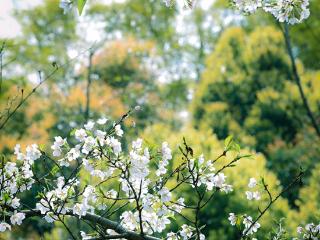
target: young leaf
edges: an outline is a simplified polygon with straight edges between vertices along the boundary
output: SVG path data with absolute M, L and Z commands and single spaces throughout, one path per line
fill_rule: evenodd
M 227 150 L 233 140 L 233 136 L 228 136 L 225 140 L 224 142 L 225 146 L 225 147 Z
M 79 15 L 81 15 L 84 7 L 86 3 L 86 0 L 78 0 L 77 3 L 77 4 Z

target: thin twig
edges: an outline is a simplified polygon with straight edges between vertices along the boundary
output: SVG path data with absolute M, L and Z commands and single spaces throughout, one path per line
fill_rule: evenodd
M 247 235 L 247 234 L 251 229 L 259 220 L 271 207 L 279 198 L 281 196 L 286 192 L 292 188 L 296 183 L 300 182 L 304 174 L 304 171 L 300 171 L 300 172 L 290 184 L 286 187 L 274 198 L 270 201 L 269 202 L 267 206 L 261 211 L 260 212 L 259 216 L 256 218 L 246 230 L 242 232 L 240 239 Z
M 72 59 L 61 66 L 56 66 L 55 69 L 33 88 L 26 96 L 22 98 L 18 105 L 10 112 L 9 113 L 5 119 L 0 125 L 0 130 L 2 130 L 8 122 L 10 118 L 14 117 L 13 116 L 21 106 L 25 104 L 29 98 L 33 95 L 42 84 L 48 80 L 54 75 L 62 68 L 65 66 L 66 66 L 71 62 L 78 58 L 78 57 L 82 55 L 86 52 L 92 48 L 90 47 L 77 55 L 76 57 L 72 58 Z

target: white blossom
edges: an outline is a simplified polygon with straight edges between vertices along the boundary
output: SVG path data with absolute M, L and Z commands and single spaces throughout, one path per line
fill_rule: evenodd
M 80 157 L 80 152 L 79 147 L 74 147 L 76 148 L 71 148 L 67 154 L 66 155 L 67 160 L 70 161 L 70 162 L 75 160 Z
M 249 191 L 244 192 L 246 193 L 246 196 L 248 200 L 260 200 L 261 198 L 261 196 L 259 192 L 257 191 L 253 192 Z
M 88 235 L 83 231 L 80 231 L 80 233 L 82 240 L 87 240 L 92 239 L 92 237 Z
M 83 215 L 84 217 L 91 208 L 86 202 L 82 203 L 76 203 L 73 208 L 73 214 L 78 215 L 80 219 Z
M 124 227 L 129 230 L 135 230 L 138 225 L 138 222 L 136 218 L 132 212 L 126 211 L 125 212 L 124 211 L 120 217 L 122 220 L 121 222 L 123 226 Z
M 95 122 L 94 122 L 91 120 L 89 120 L 84 126 L 85 129 L 89 131 L 91 131 L 93 129 Z
M 95 134 L 96 134 L 97 139 L 100 145 L 103 146 L 105 145 L 105 142 L 106 132 L 100 130 L 96 130 Z
M 298 234 L 302 234 L 303 232 L 303 227 L 299 226 L 297 228 L 297 232 Z
M 165 239 L 170 240 L 178 240 L 178 236 L 173 232 L 169 232 L 167 235 L 167 238 Z
M 96 145 L 96 139 L 91 136 L 90 136 L 86 138 L 84 142 L 84 144 L 82 148 L 82 153 L 86 154 L 90 154 L 89 153 Z
M 204 234 L 200 234 L 200 240 L 205 240 L 206 239 Z
M 262 0 L 234 0 L 234 3 L 237 8 L 241 11 L 247 13 L 254 13 L 258 8 L 262 7 Z
M 80 142 L 86 141 L 85 140 L 87 136 L 87 134 L 85 130 L 83 129 L 77 129 L 75 132 L 75 138 Z
M 193 232 L 191 227 L 185 224 L 184 223 L 181 227 L 182 229 L 180 230 L 180 234 L 183 239 L 185 240 L 189 239 L 192 235 Z
M 97 120 L 97 124 L 102 125 L 106 124 L 108 120 L 107 118 L 101 118 Z
M 255 178 L 250 178 L 249 180 L 248 187 L 250 188 L 254 188 L 257 184 L 257 182 Z
M 24 155 L 25 154 L 21 153 L 20 149 L 21 151 L 21 146 L 20 144 L 16 144 L 14 148 L 14 153 L 16 156 L 18 161 L 19 160 L 23 160 L 24 159 Z
M 66 139 L 61 138 L 63 137 L 58 136 L 56 137 L 55 138 L 54 144 L 51 147 L 51 148 L 53 151 L 53 156 L 57 157 L 61 155 L 62 152 L 61 147 L 66 143 Z
M 279 22 L 288 22 L 289 24 L 293 24 L 300 23 L 304 20 L 308 18 L 310 14 L 310 10 L 308 8 L 309 4 L 309 0 L 278 0 L 264 6 L 264 10 L 271 13 L 272 14 L 277 18 Z
M 11 226 L 5 222 L 1 222 L 0 225 L 0 232 L 3 232 L 7 230 L 7 229 L 10 230 L 11 230 Z
M 111 148 L 112 146 L 113 151 L 116 155 L 120 154 L 122 150 L 121 145 L 121 144 L 118 140 L 113 137 L 112 137 L 109 139 L 110 143 Z
M 251 216 L 244 216 L 243 223 L 245 226 L 245 230 L 244 228 L 243 233 L 246 233 L 246 235 L 250 235 L 256 232 L 260 228 L 260 224 L 257 222 L 256 221 L 253 225 L 253 221 Z
M 22 224 L 22 220 L 25 219 L 25 215 L 24 213 L 20 213 L 15 211 L 13 215 L 10 218 L 10 222 L 11 220 L 12 225 L 20 225 Z
M 132 142 L 132 148 L 135 150 L 140 150 L 142 146 L 142 142 L 143 140 L 139 138 L 137 140 Z
M 26 155 L 25 157 L 28 162 L 32 165 L 33 164 L 35 160 L 39 159 L 41 156 L 41 152 L 40 152 L 37 144 L 33 144 L 26 147 Z
M 229 215 L 228 219 L 230 222 L 230 224 L 234 226 L 235 225 L 236 225 L 237 218 L 235 214 L 233 213 L 229 213 Z
M 242 12 L 249 14 L 256 12 L 259 8 L 265 11 L 270 13 L 276 17 L 279 22 L 286 22 L 292 24 L 300 23 L 304 20 L 308 18 L 310 14 L 309 5 L 309 0 L 233 0 L 233 3 L 236 8 Z
M 14 199 L 13 198 L 10 205 L 14 208 L 18 208 L 20 205 L 20 198 L 19 200 L 16 196 Z
M 158 192 L 161 198 L 161 201 L 165 203 L 170 201 L 172 196 L 172 195 L 168 188 L 164 187 Z
M 117 136 L 122 137 L 123 133 L 124 133 L 123 130 L 122 130 L 120 125 L 119 124 L 115 126 L 115 132 Z

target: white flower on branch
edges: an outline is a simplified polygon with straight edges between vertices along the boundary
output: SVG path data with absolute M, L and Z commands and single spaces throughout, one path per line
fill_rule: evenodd
M 277 1 L 274 1 L 270 4 L 265 5 L 264 8 L 265 11 L 269 12 L 277 18 L 279 22 L 288 22 L 289 24 L 293 24 L 300 23 L 304 20 L 308 18 L 310 14 L 310 10 L 308 8 L 309 4 L 309 0 L 281 0 Z
M 89 120 L 84 126 L 85 129 L 89 131 L 91 131 L 93 129 L 95 122 L 94 122 L 91 120 Z
M 182 185 L 186 187 L 193 188 L 201 201 L 197 203 L 201 208 L 207 204 L 203 199 L 210 199 L 218 190 L 227 193 L 233 190 L 231 185 L 226 182 L 227 177 L 224 173 L 224 169 L 234 166 L 239 159 L 239 155 L 230 162 L 219 169 L 215 170 L 215 160 L 206 160 L 203 154 L 195 157 L 185 141 L 185 150 L 180 149 L 183 157 L 178 166 L 168 163 L 172 158 L 172 152 L 167 142 L 162 143 L 161 147 L 157 151 L 151 150 L 144 146 L 142 139 L 138 138 L 128 147 L 128 151 L 122 151 L 121 142 L 117 139 L 124 134 L 120 126 L 121 122 L 108 130 L 101 124 L 96 124 L 86 123 L 85 128 L 75 130 L 76 144 L 60 137 L 55 137 L 52 150 L 57 152 L 53 156 L 62 156 L 60 160 L 50 159 L 54 167 L 46 173 L 34 172 L 33 162 L 41 156 L 41 152 L 36 144 L 28 146 L 25 154 L 21 152 L 20 145 L 15 147 L 16 162 L 6 162 L 0 169 L 1 176 L 0 183 L 2 187 L 0 194 L 0 201 L 5 200 L 7 215 L 10 219 L 12 225 L 20 225 L 26 217 L 33 214 L 40 215 L 49 223 L 62 222 L 65 216 L 76 217 L 86 221 L 97 218 L 107 224 L 113 221 L 98 215 L 102 211 L 107 213 L 114 212 L 113 208 L 123 201 L 125 209 L 119 208 L 120 222 L 115 223 L 122 231 L 112 232 L 112 235 L 126 233 L 139 235 L 142 231 L 145 236 L 156 234 L 165 234 L 176 215 L 185 216 L 185 212 L 195 211 L 197 205 L 191 202 L 185 204 L 185 199 L 179 195 L 178 187 Z M 195 237 L 201 240 L 205 238 L 198 223 L 190 225 L 183 224 L 177 233 L 168 233 L 167 238 L 172 240 L 177 239 L 189 239 Z M 20 209 L 24 204 L 20 203 L 19 194 L 32 187 L 35 182 L 41 189 L 37 196 L 41 199 L 36 204 L 36 208 L 31 211 Z M 244 226 L 243 235 L 248 235 L 254 233 L 260 228 L 260 224 L 252 220 L 250 216 L 245 215 L 243 219 Z M 80 183 L 78 177 L 84 171 L 94 180 L 90 183 Z M 256 191 L 246 191 L 248 199 L 260 200 L 260 193 Z M 11 225 L 6 223 L 7 219 L 6 217 L 0 225 L 0 231 L 11 230 Z M 228 219 L 232 225 L 236 225 L 237 217 L 234 213 L 230 213 Z M 257 180 L 250 178 L 248 188 L 254 188 L 257 184 Z M 315 225 L 310 224 L 302 231 L 314 231 Z M 89 236 L 99 237 L 99 233 L 95 232 Z M 70 167 L 68 171 L 60 166 Z
M 181 237 L 185 240 L 190 239 L 190 238 L 192 235 L 193 234 L 193 230 L 189 225 L 183 224 L 181 227 L 180 233 Z
M 119 124 L 115 126 L 115 132 L 117 136 L 122 137 L 123 133 L 124 133 L 123 130 L 122 130 L 120 125 Z
M 40 152 L 37 144 L 33 144 L 26 147 L 26 153 L 25 158 L 29 163 L 30 164 L 32 165 L 33 164 L 35 160 L 39 159 L 41 156 L 41 152 Z
M 11 230 L 11 226 L 5 222 L 1 222 L 0 225 L 0 232 L 3 232 L 7 230 L 7 229 L 10 230 Z
M 96 130 L 95 134 L 97 138 L 98 142 L 101 146 L 104 146 L 105 144 L 105 140 L 106 132 L 100 130 Z
M 61 147 L 66 143 L 66 139 L 61 138 L 63 137 L 58 136 L 56 137 L 55 138 L 54 144 L 51 147 L 51 148 L 53 151 L 53 156 L 57 157 L 61 155 L 62 151 Z
M 86 215 L 88 211 L 93 209 L 92 206 L 88 205 L 89 204 L 85 201 L 82 203 L 76 203 L 73 208 L 73 214 L 78 215 L 80 219 L 81 217 Z
M 249 180 L 248 187 L 250 188 L 254 188 L 257 184 L 257 182 L 255 178 L 250 178 Z
M 258 9 L 260 8 L 267 12 L 271 13 L 279 22 L 286 22 L 292 24 L 300 23 L 304 20 L 308 18 L 310 14 L 310 12 L 308 8 L 309 4 L 309 0 L 233 0 L 234 6 L 242 12 L 250 14 L 254 13 Z
M 97 124 L 101 125 L 105 125 L 107 123 L 108 119 L 106 118 L 101 118 L 96 121 L 97 123 Z
M 244 223 L 245 229 L 244 228 L 243 233 L 246 233 L 246 235 L 250 235 L 256 232 L 257 232 L 260 227 L 260 224 L 257 222 L 254 223 L 251 216 L 246 216 L 245 214 L 243 221 L 243 225 Z
M 176 233 L 172 232 L 170 232 L 167 234 L 167 238 L 165 239 L 170 240 L 178 240 L 179 239 Z
M 20 213 L 15 211 L 13 215 L 10 218 L 10 222 L 11 220 L 12 225 L 20 225 L 22 224 L 22 220 L 25 219 L 25 215 L 24 213 Z
M 13 200 L 12 198 L 11 205 L 10 203 L 11 207 L 13 207 L 15 209 L 19 207 L 20 205 L 20 198 L 19 200 L 16 196 Z
M 83 129 L 77 129 L 75 132 L 75 138 L 80 142 L 84 142 L 87 136 L 87 134 L 85 130 Z
M 77 145 L 76 147 L 70 149 L 68 153 L 67 151 L 66 158 L 69 162 L 71 162 L 75 160 L 80 157 L 80 149 L 79 151 L 80 146 Z
M 112 148 L 115 155 L 119 155 L 121 153 L 122 149 L 121 144 L 116 138 L 112 137 L 110 138 L 109 138 L 107 142 L 108 142 L 108 146 L 109 144 Z
M 248 200 L 260 200 L 261 198 L 261 196 L 259 192 L 257 191 L 253 192 L 249 191 L 246 191 L 245 193 Z
M 241 11 L 247 13 L 254 13 L 258 8 L 262 7 L 262 1 L 264 0 L 234 0 L 234 3 L 237 8 Z
M 18 161 L 19 160 L 23 160 L 24 158 L 24 154 L 20 152 L 22 151 L 20 151 L 21 147 L 20 144 L 16 144 L 14 148 L 14 153 L 16 156 Z
M 138 226 L 138 222 L 136 218 L 133 213 L 129 211 L 125 211 L 125 213 L 124 211 L 120 217 L 122 220 L 121 222 L 124 227 L 129 230 L 135 230 Z
M 161 199 L 161 201 L 165 203 L 170 201 L 172 197 L 172 195 L 170 191 L 165 187 L 163 188 L 159 191 L 159 192 Z
M 236 225 L 237 219 L 236 215 L 233 213 L 229 213 L 229 215 L 228 220 L 229 220 L 231 225 L 233 226 Z
M 90 154 L 88 153 L 95 147 L 97 143 L 96 144 L 96 139 L 91 136 L 90 136 L 86 138 L 84 142 L 84 144 L 82 148 L 82 153 L 86 154 Z

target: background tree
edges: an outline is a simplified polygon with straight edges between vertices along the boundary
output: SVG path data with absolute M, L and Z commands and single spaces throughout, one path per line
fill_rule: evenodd
M 308 119 L 296 86 L 292 79 L 292 75 L 289 60 L 285 49 L 281 32 L 270 27 L 261 29 L 257 29 L 248 35 L 239 28 L 228 29 L 220 38 L 212 55 L 207 58 L 207 68 L 203 75 L 203 79 L 196 91 L 193 107 L 194 115 L 194 125 L 203 128 L 210 128 L 220 139 L 232 134 L 238 135 L 242 142 L 267 155 L 269 168 L 277 172 L 279 178 L 284 184 L 298 171 L 296 166 L 300 165 L 307 168 L 313 166 L 318 153 L 315 146 L 312 151 L 308 151 L 308 156 L 312 156 L 309 161 L 304 158 L 304 144 L 307 140 L 312 147 L 316 135 L 308 123 Z M 310 91 L 318 80 L 316 72 L 305 73 L 301 63 L 298 70 L 302 76 L 304 87 L 308 93 L 308 98 L 312 99 L 312 108 L 318 116 L 319 112 L 315 98 L 317 94 L 313 95 Z M 293 205 L 297 194 L 288 197 Z

